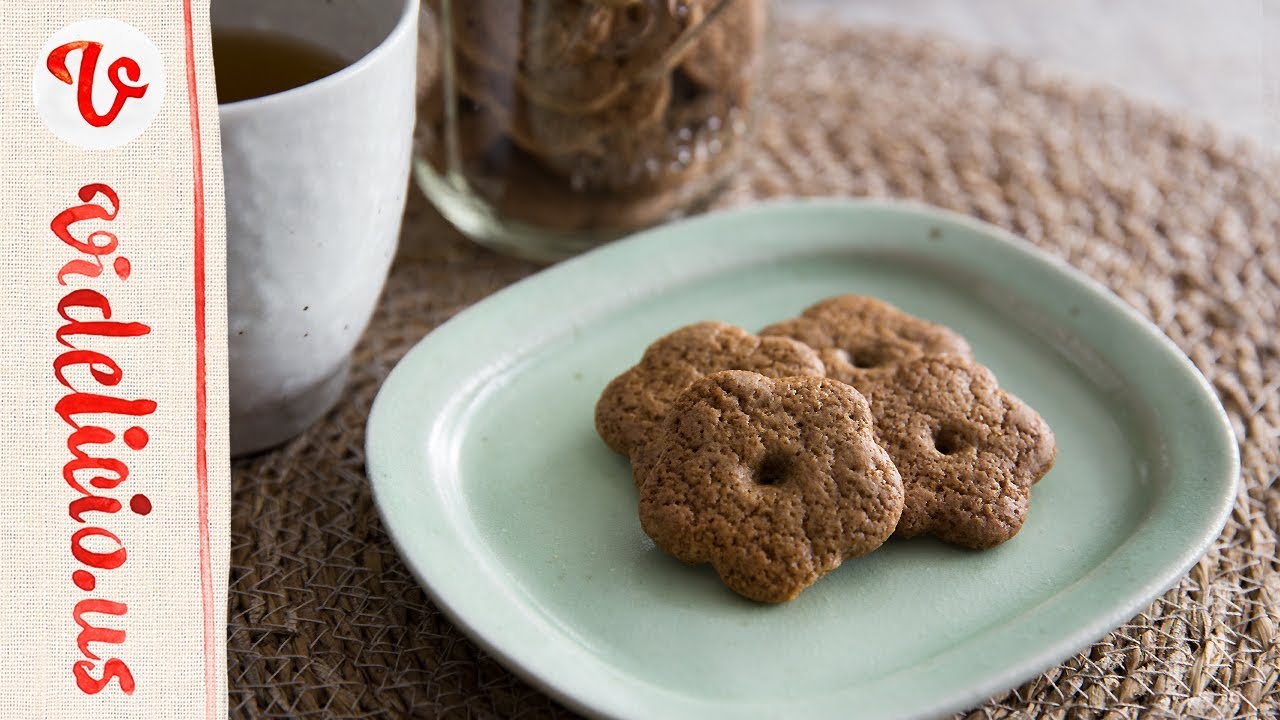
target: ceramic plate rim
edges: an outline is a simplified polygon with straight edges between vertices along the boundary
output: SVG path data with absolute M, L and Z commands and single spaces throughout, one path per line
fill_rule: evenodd
M 644 295 L 603 282 L 601 269 L 647 268 L 648 290 L 674 285 L 692 273 L 717 271 L 716 228 L 785 226 L 793 230 L 785 248 L 734 238 L 747 258 L 782 257 L 799 251 L 839 247 L 839 243 L 796 240 L 807 217 L 838 215 L 852 223 L 874 220 L 918 224 L 918 232 L 962 233 L 973 244 L 966 250 L 1025 270 L 1029 276 L 1009 280 L 1030 290 L 1038 281 L 1070 291 L 1073 302 L 1087 303 L 1105 315 L 1097 322 L 1129 331 L 1189 393 L 1195 409 L 1186 413 L 1212 424 L 1188 438 L 1218 452 L 1206 455 L 1200 499 L 1211 502 L 1190 510 L 1191 518 L 1152 511 L 1114 552 L 1069 587 L 1008 623 L 959 643 L 961 650 L 978 638 L 992 636 L 995 641 L 1073 611 L 1063 597 L 1075 597 L 1077 587 L 1105 580 L 1115 557 L 1162 551 L 1163 562 L 1148 576 L 1127 586 L 1124 596 L 1103 610 L 1086 613 L 1087 622 L 1002 666 L 982 671 L 977 683 L 944 689 L 903 709 L 905 717 L 928 717 L 964 709 L 1040 672 L 1085 647 L 1130 618 L 1183 577 L 1220 534 L 1236 497 L 1239 469 L 1238 447 L 1227 415 L 1206 380 L 1179 349 L 1152 324 L 1094 280 L 1000 228 L 966 216 L 912 202 L 821 198 L 775 201 L 696 217 L 652 229 L 554 266 L 503 289 L 458 314 L 418 342 L 395 367 L 377 394 L 368 419 L 366 443 L 367 470 L 379 514 L 402 559 L 435 604 L 476 642 L 515 673 L 577 711 L 597 716 L 624 717 L 638 714 L 674 717 L 719 712 L 776 714 L 797 704 L 717 705 L 669 692 L 622 672 L 567 642 L 536 641 L 539 631 L 555 636 L 560 632 L 505 591 L 491 567 L 464 578 L 450 571 L 469 538 L 456 536 L 452 520 L 429 506 L 420 516 L 408 517 L 410 501 L 427 497 L 426 459 L 413 455 L 425 446 L 423 432 L 397 420 L 437 408 L 442 411 L 465 392 L 455 384 L 425 399 L 416 394 L 425 387 L 424 375 L 435 360 L 455 354 L 472 326 L 495 325 L 524 335 L 517 348 L 538 347 L 541 329 L 520 320 L 527 299 L 542 298 L 542 307 L 571 308 L 572 316 L 543 322 L 556 332 L 625 305 Z M 803 704 L 805 713 L 847 711 L 852 690 L 846 688 Z M 1184 546 L 1151 548 L 1152 535 L 1166 525 L 1195 530 Z M 587 310 L 572 301 L 595 287 L 613 301 Z M 973 266 L 943 243 L 936 243 L 941 261 Z M 468 368 L 463 376 L 492 376 L 498 366 Z M 684 253 L 679 264 L 661 250 L 679 242 Z M 851 247 L 872 241 L 850 238 L 843 242 Z M 928 661 L 945 661 L 955 647 Z

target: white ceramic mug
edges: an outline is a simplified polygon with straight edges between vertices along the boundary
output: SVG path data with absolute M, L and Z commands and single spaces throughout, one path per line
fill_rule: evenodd
M 287 91 L 219 106 L 226 199 L 231 444 L 233 455 L 269 448 L 294 436 L 334 406 L 344 387 L 354 346 L 367 325 L 395 251 L 406 194 L 414 114 L 418 0 L 213 0 L 211 7 L 213 29 L 275 31 L 337 52 L 349 64 L 333 75 Z

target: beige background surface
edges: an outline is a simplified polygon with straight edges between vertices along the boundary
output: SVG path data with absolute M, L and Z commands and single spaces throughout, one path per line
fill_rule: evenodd
M 1111 84 L 1135 96 L 1209 120 L 1231 132 L 1252 137 L 1274 148 L 1280 147 L 1280 2 L 1273 0 L 1060 0 L 1051 3 L 1023 0 L 775 0 L 775 8 L 783 17 L 835 19 L 846 25 L 874 24 L 943 33 L 979 46 L 997 47 L 1030 57 L 1083 80 Z

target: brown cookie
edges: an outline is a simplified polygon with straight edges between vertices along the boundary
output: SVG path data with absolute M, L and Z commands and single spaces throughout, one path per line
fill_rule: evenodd
M 486 108 L 461 95 L 455 105 L 459 155 L 451 161 L 447 159 L 442 104 L 436 93 L 430 93 L 420 101 L 419 121 L 416 131 L 422 153 L 440 175 L 461 171 L 466 180 L 469 191 L 492 206 L 501 217 L 563 232 L 579 232 L 584 230 L 625 232 L 629 228 L 653 224 L 689 203 L 688 188 L 678 183 L 669 188 L 637 189 L 618 193 L 594 189 L 575 190 L 560 176 L 553 174 L 543 163 L 514 144 L 508 135 L 505 123 Z M 728 166 L 723 164 L 708 171 L 722 173 Z
M 842 295 L 823 300 L 806 309 L 801 316 L 768 326 L 759 332 L 764 336 L 781 336 L 794 338 L 818 350 L 829 376 L 863 389 L 867 382 L 893 374 L 902 363 L 926 356 L 941 354 L 971 355 L 969 345 L 959 334 L 941 325 L 920 319 L 878 299 L 857 295 Z
M 472 61 L 494 71 L 505 73 L 541 71 L 553 65 L 584 61 L 592 55 L 594 46 L 605 40 L 612 20 L 612 11 L 575 0 L 467 0 L 451 4 L 451 22 L 455 46 Z
M 719 89 L 745 85 L 753 75 L 764 40 L 766 9 L 763 0 L 724 0 L 723 4 L 715 2 L 704 3 L 709 9 L 702 24 L 694 28 L 695 38 L 679 67 L 695 81 L 706 88 Z
M 556 19 L 547 12 L 546 24 L 580 22 L 585 28 L 579 32 L 589 37 L 577 45 L 571 59 L 555 48 L 547 50 L 540 43 L 526 43 L 515 74 L 521 91 L 531 102 L 569 114 L 596 112 L 613 103 L 632 86 L 649 84 L 669 73 L 681 57 L 679 41 L 700 16 L 690 8 L 692 4 L 677 0 L 651 1 L 621 7 L 587 6 L 582 12 L 591 14 L 588 20 Z M 607 14 L 607 19 L 598 19 L 600 13 Z
M 910 537 L 927 534 L 949 543 L 972 549 L 986 549 L 1005 542 L 1020 530 L 1027 512 L 1030 487 L 1048 472 L 1055 460 L 1056 446 L 1052 431 L 1039 415 L 1019 399 L 999 388 L 995 376 L 985 367 L 970 358 L 952 355 L 924 358 L 899 365 L 892 375 L 872 382 L 863 388 L 875 415 L 879 437 L 902 476 L 907 500 L 895 536 Z
M 773 379 L 751 372 L 725 371 L 698 380 L 679 397 L 662 429 L 662 451 L 640 493 L 639 514 L 643 529 L 661 549 L 690 564 L 710 563 L 728 587 L 749 599 L 772 603 L 786 602 L 847 559 L 870 553 L 892 534 L 903 505 L 903 487 L 898 473 L 886 452 L 875 442 L 873 421 L 866 400 L 852 387 L 827 378 L 795 377 Z
M 745 106 L 749 99 L 744 88 L 713 91 L 696 89 L 678 72 L 673 78 L 672 97 L 662 118 L 646 128 L 624 126 L 599 137 L 600 144 L 608 152 L 588 151 L 545 155 L 542 159 L 549 168 L 567 177 L 575 188 L 619 192 L 648 192 L 685 185 L 698 178 L 715 173 L 732 158 L 735 143 L 742 141 L 746 132 Z
M 647 348 L 639 363 L 618 376 L 607 385 L 595 407 L 595 425 L 600 437 L 616 452 L 632 456 L 654 437 L 679 394 L 704 375 L 723 370 L 747 370 L 773 377 L 800 375 L 823 375 L 822 365 L 815 352 L 798 342 L 785 338 L 760 338 L 729 324 L 718 322 L 700 322 L 679 329 L 657 340 Z
M 665 75 L 643 85 L 630 86 L 611 103 L 594 112 L 577 115 L 567 114 L 532 101 L 519 93 L 512 77 L 489 71 L 459 55 L 455 60 L 456 80 L 461 93 L 483 105 L 508 126 L 510 135 L 517 144 L 536 155 L 576 152 L 602 153 L 606 150 L 600 141 L 601 136 L 623 127 L 639 132 L 659 121 L 663 116 L 671 95 L 671 78 Z

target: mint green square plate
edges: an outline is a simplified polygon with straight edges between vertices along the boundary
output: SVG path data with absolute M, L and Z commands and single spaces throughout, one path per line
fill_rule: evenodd
M 666 225 L 553 267 L 479 302 L 423 339 L 390 375 L 371 410 L 367 446 L 369 476 L 382 517 L 403 558 L 440 608 L 505 665 L 579 711 L 602 716 L 649 718 L 845 717 L 930 717 L 971 706 L 1048 668 L 1130 618 L 1182 576 L 1219 534 L 1236 495 L 1238 452 L 1224 412 L 1202 376 L 1161 332 L 1090 279 L 998 229 L 962 217 L 914 205 L 826 200 L 764 205 Z M 657 551 L 640 529 L 627 462 L 606 448 L 593 431 L 593 403 L 608 380 L 636 361 L 651 340 L 685 323 L 715 318 L 753 329 L 793 315 L 820 298 L 849 292 L 873 295 L 962 332 L 1004 385 L 1036 408 L 1054 428 L 1060 448 L 1056 466 L 1033 490 L 1029 517 L 1019 536 L 990 552 L 965 552 L 927 540 L 890 543 L 864 559 L 848 562 L 785 606 L 754 605 L 725 590 L 708 568 L 689 568 Z

